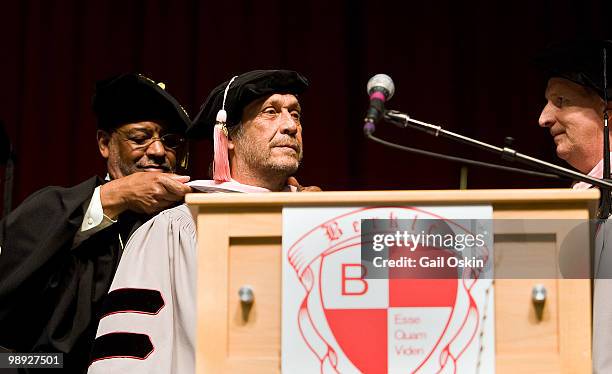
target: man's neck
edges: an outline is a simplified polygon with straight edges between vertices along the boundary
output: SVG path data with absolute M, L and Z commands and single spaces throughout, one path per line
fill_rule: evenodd
M 234 173 L 232 170 L 232 179 L 242 184 L 259 187 L 265 188 L 271 191 L 276 192 L 282 191 L 286 185 L 287 177 L 266 175 L 266 176 L 261 175 L 257 175 L 253 173 L 242 172 L 238 172 Z

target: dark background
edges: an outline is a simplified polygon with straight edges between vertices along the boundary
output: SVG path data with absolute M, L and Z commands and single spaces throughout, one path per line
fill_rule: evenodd
M 611 0 L 425 1 L 239 1 L 123 1 L 43 0 L 39 1 L 3 1 L 0 5 L 0 69 L 1 75 L 0 114 L 17 154 L 13 206 L 44 185 L 73 185 L 94 174 L 105 175 L 105 165 L 97 151 L 94 118 L 90 109 L 94 81 L 122 72 L 137 71 L 164 83 L 193 117 L 210 89 L 233 75 L 253 69 L 285 68 L 298 70 L 311 80 L 311 89 L 301 97 L 304 114 L 305 160 L 297 178 L 305 185 L 320 185 L 324 190 L 385 189 L 458 189 L 460 164 L 403 153 L 365 140 L 362 134 L 362 119 L 367 107 L 366 82 L 374 73 L 387 73 L 395 80 L 396 94 L 387 107 L 408 112 L 415 118 L 501 146 L 506 135 L 516 137 L 515 149 L 557 163 L 548 130 L 537 127 L 545 86 L 542 76 L 530 63 L 534 54 L 549 42 L 571 38 L 611 38 Z M 499 163 L 499 157 L 416 132 L 379 124 L 377 135 L 407 145 Z M 565 186 L 569 183 L 469 167 L 468 188 L 523 188 Z M 192 147 L 192 176 L 205 178 L 212 145 L 201 141 Z

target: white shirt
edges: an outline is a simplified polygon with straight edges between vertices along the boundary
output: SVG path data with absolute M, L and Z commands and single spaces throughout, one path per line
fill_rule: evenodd
M 72 246 L 73 249 L 94 234 L 118 221 L 113 220 L 104 214 L 101 202 L 100 189 L 101 185 L 95 188 L 86 211 L 81 225 L 74 238 Z

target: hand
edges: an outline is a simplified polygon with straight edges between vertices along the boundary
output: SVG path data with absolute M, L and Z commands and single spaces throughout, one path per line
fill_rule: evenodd
M 189 181 L 190 177 L 167 173 L 147 172 L 139 172 L 109 182 L 101 186 L 100 191 L 101 202 L 105 214 L 111 218 L 115 218 L 124 211 L 128 210 L 139 213 L 150 214 L 154 214 L 172 206 L 184 199 L 185 194 L 192 192 L 191 188 L 183 183 Z
M 305 187 L 301 186 L 295 177 L 289 177 L 287 181 L 288 185 L 296 187 L 298 192 L 321 192 L 322 190 L 320 187 L 316 186 L 311 186 Z

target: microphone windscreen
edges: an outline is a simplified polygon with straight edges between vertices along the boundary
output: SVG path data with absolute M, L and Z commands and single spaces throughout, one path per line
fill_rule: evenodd
M 394 94 L 395 89 L 393 81 L 391 77 L 385 74 L 376 74 L 368 81 L 367 86 L 367 91 L 368 95 L 371 95 L 374 89 L 384 89 L 388 94 L 385 100 L 388 100 L 392 98 Z

